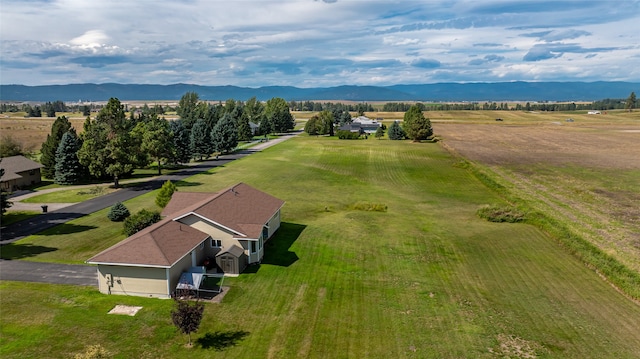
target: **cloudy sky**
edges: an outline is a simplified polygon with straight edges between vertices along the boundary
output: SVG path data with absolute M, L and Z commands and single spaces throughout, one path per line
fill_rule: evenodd
M 80 83 L 115 83 L 230 85 L 254 87 L 273 85 L 289 85 L 301 87 L 319 87 L 341 85 L 382 85 L 450 82 L 553 81 L 640 81 L 640 1 L 532 1 L 454 0 L 440 1 L 302 0 L 260 1 L 226 0 L 0 0 L 0 83 L 34 85 Z

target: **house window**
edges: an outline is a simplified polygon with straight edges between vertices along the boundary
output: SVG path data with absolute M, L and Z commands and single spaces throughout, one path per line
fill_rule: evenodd
M 256 253 L 257 251 L 257 243 L 256 241 L 252 241 L 251 244 L 251 251 L 252 253 Z
M 204 244 L 205 246 L 204 242 L 201 242 L 199 246 L 199 249 L 202 249 L 200 250 L 204 249 Z
M 211 241 L 210 243 L 212 248 L 221 248 L 222 246 L 221 240 L 217 239 L 211 239 Z
M 266 226 L 264 226 L 262 232 L 262 236 L 265 240 L 268 239 L 269 233 L 269 228 Z

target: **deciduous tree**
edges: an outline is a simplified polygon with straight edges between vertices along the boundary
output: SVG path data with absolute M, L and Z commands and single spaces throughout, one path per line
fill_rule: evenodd
M 191 338 L 191 333 L 196 332 L 198 329 L 202 319 L 204 311 L 204 304 L 199 301 L 191 301 L 187 299 L 177 296 L 174 298 L 175 302 L 175 306 L 171 313 L 172 321 L 175 326 L 184 334 L 187 334 L 189 339 L 188 344 L 190 347 L 192 345 Z
M 432 135 L 433 133 L 432 127 L 429 119 L 424 117 L 423 113 L 419 106 L 413 105 L 404 115 L 403 127 L 407 137 L 415 142 L 426 139 Z

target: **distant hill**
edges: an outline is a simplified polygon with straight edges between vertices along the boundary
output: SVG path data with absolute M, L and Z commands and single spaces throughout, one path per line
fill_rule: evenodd
M 627 98 L 632 91 L 640 92 L 640 83 L 620 82 L 498 82 L 494 83 L 447 83 L 382 86 L 342 86 L 322 88 L 300 88 L 288 86 L 273 86 L 254 88 L 231 86 L 206 86 L 186 84 L 158 85 L 124 84 L 77 84 L 36 86 L 14 85 L 0 85 L 0 101 L 27 101 L 42 102 L 59 100 L 68 102 L 73 101 L 105 101 L 115 96 L 121 100 L 179 100 L 187 91 L 196 92 L 202 100 L 219 100 L 223 101 L 228 99 L 245 100 L 254 96 L 260 100 L 267 100 L 274 97 L 279 97 L 289 100 L 302 101 L 306 100 L 323 101 L 333 100 L 354 101 L 508 101 L 593 101 L 609 98 Z

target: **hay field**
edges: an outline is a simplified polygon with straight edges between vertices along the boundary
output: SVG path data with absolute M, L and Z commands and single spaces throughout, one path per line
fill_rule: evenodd
M 640 272 L 640 115 L 632 113 L 617 121 L 604 118 L 589 118 L 589 122 L 559 123 L 550 119 L 537 124 L 505 123 L 495 124 L 435 123 L 433 128 L 445 147 L 482 166 L 514 195 L 525 200 L 535 209 L 553 216 L 602 250 L 636 271 Z

